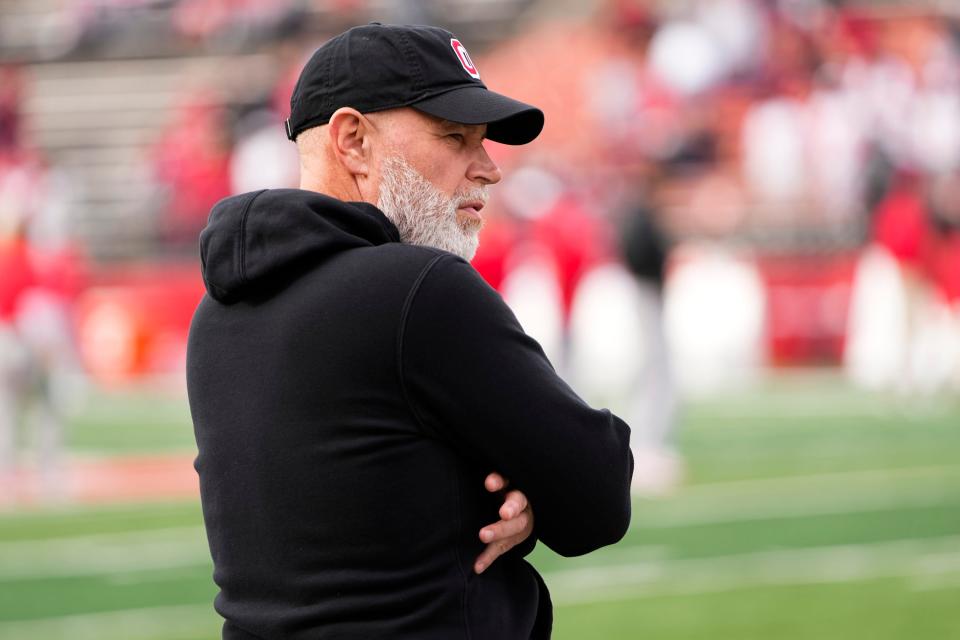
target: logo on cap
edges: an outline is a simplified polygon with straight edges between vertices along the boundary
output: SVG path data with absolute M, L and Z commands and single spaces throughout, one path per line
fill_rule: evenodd
M 480 74 L 469 55 L 466 49 L 458 39 L 452 38 L 450 43 L 460 62 L 465 71 L 471 76 L 476 79 L 480 80 Z

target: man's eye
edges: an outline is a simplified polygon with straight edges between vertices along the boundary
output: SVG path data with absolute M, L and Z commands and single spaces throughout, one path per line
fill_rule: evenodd
M 459 133 L 452 133 L 447 135 L 447 137 L 452 139 L 459 143 L 463 143 L 465 139 L 464 135 Z

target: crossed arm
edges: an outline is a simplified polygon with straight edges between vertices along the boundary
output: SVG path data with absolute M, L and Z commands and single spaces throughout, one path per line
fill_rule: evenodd
M 515 489 L 505 493 L 503 505 L 499 509 L 500 520 L 481 529 L 478 535 L 481 541 L 488 544 L 474 564 L 474 571 L 479 575 L 500 556 L 525 540 L 532 534 L 534 523 L 533 511 L 526 497 L 521 491 Z M 495 472 L 488 475 L 485 480 L 485 488 L 492 493 L 504 491 L 508 485 L 508 481 L 499 474 Z
M 479 573 L 508 550 L 532 535 L 533 519 L 529 503 L 536 505 L 536 538 L 561 556 L 578 556 L 617 541 L 626 533 L 630 518 L 629 489 L 633 462 L 629 447 L 630 427 L 608 411 L 593 409 L 560 378 L 537 343 L 527 335 L 505 303 L 468 263 L 446 254 L 429 263 L 410 302 L 401 337 L 400 365 L 401 381 L 409 403 L 423 431 L 465 458 L 481 462 L 499 473 L 486 478 L 486 490 L 503 496 L 498 521 L 482 527 L 477 535 L 486 546 L 472 567 Z M 513 485 L 507 490 L 506 477 Z

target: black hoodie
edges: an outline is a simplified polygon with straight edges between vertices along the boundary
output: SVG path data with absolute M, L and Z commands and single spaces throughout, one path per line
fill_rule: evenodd
M 199 453 L 196 462 L 218 596 L 214 606 L 225 619 L 223 638 L 304 639 L 353 638 L 506 640 L 549 637 L 552 618 L 550 599 L 539 575 L 523 558 L 537 538 L 565 557 L 583 554 L 621 539 L 630 520 L 629 486 L 632 470 L 628 426 L 609 412 L 591 409 L 558 377 L 536 342 L 525 334 L 506 305 L 466 261 L 441 250 L 400 244 L 397 230 L 377 208 L 300 190 L 268 190 L 227 198 L 215 207 L 201 236 L 202 269 L 207 290 L 191 325 L 188 355 L 188 388 Z M 477 532 L 497 520 L 502 498 L 484 490 L 484 476 L 497 470 L 528 496 L 535 516 L 535 535 L 477 576 L 471 566 L 484 547 Z

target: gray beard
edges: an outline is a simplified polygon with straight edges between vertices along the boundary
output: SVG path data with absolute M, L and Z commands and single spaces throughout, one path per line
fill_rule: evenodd
M 402 243 L 432 247 L 450 252 L 468 261 L 475 255 L 479 242 L 479 233 L 483 225 L 483 220 L 462 219 L 457 217 L 457 209 L 463 203 L 474 200 L 487 201 L 487 193 L 484 187 L 458 192 L 448 198 L 414 168 L 402 156 L 391 156 L 383 161 L 377 206 L 398 229 Z

